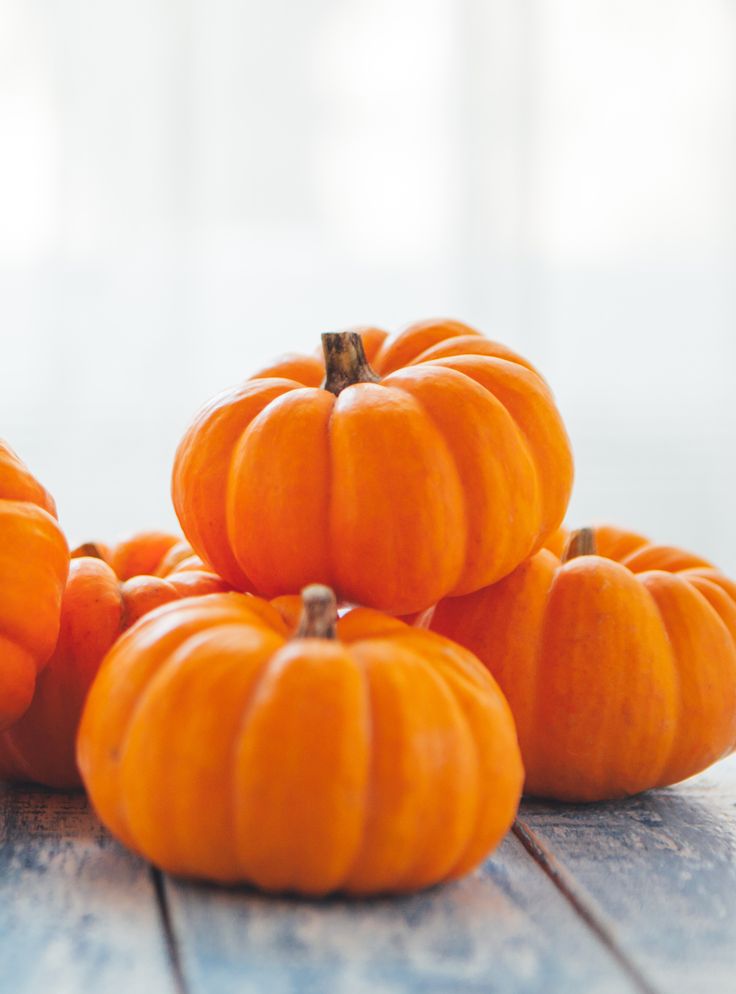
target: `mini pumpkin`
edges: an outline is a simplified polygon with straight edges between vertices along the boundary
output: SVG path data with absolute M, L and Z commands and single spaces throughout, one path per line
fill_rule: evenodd
M 706 560 L 674 547 L 653 544 L 639 534 L 608 526 L 574 532 L 561 559 L 544 549 L 499 583 L 462 598 L 446 600 L 437 605 L 428 623 L 431 629 L 457 640 L 477 654 L 497 679 L 515 715 L 526 772 L 526 790 L 528 794 L 568 801 L 593 801 L 625 796 L 653 787 L 675 783 L 698 772 L 733 749 L 736 739 L 736 585 Z
M 68 569 L 68 551 L 65 539 L 57 523 L 55 502 L 6 443 L 0 441 L 0 729 L 6 727 L 23 714 L 32 699 L 37 675 L 53 652 L 59 629 L 61 600 Z
M 291 592 L 316 579 L 331 585 L 342 600 L 401 614 L 425 609 L 442 596 L 463 594 L 495 581 L 540 547 L 564 517 L 572 481 L 572 462 L 567 435 L 546 383 L 525 359 L 458 321 L 426 321 L 390 338 L 376 329 L 322 335 L 325 359 L 289 356 L 238 387 L 218 396 L 200 412 L 179 446 L 173 473 L 173 498 L 182 529 L 197 553 L 236 588 L 271 596 Z
M 514 817 L 523 777 L 511 714 L 493 679 L 470 653 L 444 639 L 368 609 L 357 609 L 336 622 L 334 593 L 317 585 L 305 589 L 301 622 L 293 631 L 294 601 L 288 598 L 272 605 L 254 596 L 229 593 L 168 605 L 145 617 L 122 638 L 105 659 L 87 700 L 78 738 L 78 762 L 92 802 L 105 826 L 123 842 L 168 872 L 229 883 L 248 882 L 266 890 L 322 895 L 336 890 L 358 894 L 413 890 L 455 877 L 474 867 L 501 838 Z
M 58 788 L 79 787 L 81 783 L 75 756 L 75 737 L 85 698 L 103 657 L 123 631 L 150 610 L 172 600 L 228 589 L 223 580 L 210 573 L 174 570 L 165 578 L 142 575 L 121 579 L 101 557 L 79 556 L 75 549 L 61 606 L 61 629 L 54 653 L 38 678 L 32 702 L 22 717 L 0 735 L 0 779 L 35 782 Z M 125 545 L 152 548 L 149 532 Z M 147 559 L 150 566 L 160 565 L 160 556 Z M 89 543 L 82 547 L 89 552 L 100 547 Z M 139 554 L 136 561 L 142 565 L 147 560 Z M 121 558 L 122 565 L 131 560 Z M 173 548 L 177 538 L 168 545 Z
M 152 576 L 165 577 L 175 570 L 192 568 L 202 570 L 205 568 L 199 558 L 194 556 L 191 546 L 176 535 L 161 531 L 143 531 L 134 534 L 111 546 L 98 542 L 87 542 L 75 548 L 71 553 L 72 558 L 87 556 L 103 560 L 111 567 L 119 580 L 124 581 L 136 576 Z

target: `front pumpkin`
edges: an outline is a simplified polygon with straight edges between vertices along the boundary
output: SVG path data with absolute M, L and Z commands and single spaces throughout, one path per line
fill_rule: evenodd
M 514 713 L 526 771 L 526 793 L 567 801 L 594 801 L 630 795 L 649 788 L 675 783 L 700 771 L 733 749 L 736 739 L 736 585 L 706 561 L 674 547 L 653 545 L 641 535 L 608 526 L 572 534 L 562 561 L 549 550 L 542 550 L 497 584 L 462 598 L 445 600 L 436 607 L 429 623 L 431 629 L 459 641 L 479 656 L 499 682 Z
M 0 441 L 0 729 L 7 727 L 26 710 L 32 698 L 37 675 L 53 652 L 59 629 L 62 593 L 68 570 L 68 551 L 65 539 L 55 519 L 56 511 L 53 499 L 6 444 Z
M 239 387 L 217 397 L 200 412 L 179 446 L 173 474 L 173 498 L 182 528 L 197 553 L 236 588 L 272 596 L 293 591 L 314 580 L 330 584 L 342 600 L 401 614 L 425 609 L 441 597 L 466 593 L 503 577 L 543 544 L 564 517 L 572 481 L 572 461 L 566 433 L 545 381 L 523 358 L 456 321 L 418 323 L 393 338 L 371 329 L 362 332 L 372 360 L 369 366 L 358 332 L 322 335 L 327 368 L 315 358 L 288 357 Z
M 57 788 L 72 788 L 82 786 L 75 755 L 76 732 L 86 696 L 103 658 L 122 632 L 142 616 L 160 605 L 177 599 L 225 590 L 228 585 L 211 573 L 175 570 L 164 578 L 151 575 L 119 576 L 101 557 L 79 556 L 75 549 L 62 601 L 60 634 L 52 656 L 38 678 L 32 702 L 22 717 L 0 735 L 0 780 L 34 782 Z M 137 549 L 135 563 L 155 568 L 166 551 L 147 557 L 141 554 L 144 547 L 152 550 L 151 532 L 125 543 L 124 549 Z M 132 564 L 128 555 L 116 559 L 124 575 Z M 88 543 L 82 548 L 88 552 L 101 547 Z M 178 540 L 173 537 L 167 548 L 173 548 Z
M 93 805 L 105 825 L 122 841 L 168 872 L 230 883 L 247 882 L 268 890 L 320 895 L 337 890 L 359 894 L 413 890 L 455 877 L 475 866 L 509 829 L 517 805 L 523 776 L 511 714 L 494 681 L 469 653 L 441 638 L 364 608 L 336 621 L 334 595 L 324 587 L 312 586 L 304 592 L 304 612 L 296 634 L 287 622 L 294 612 L 288 602 L 277 608 L 257 598 L 238 594 L 215 595 L 161 608 L 130 629 L 106 658 L 88 698 L 78 738 L 78 762 Z

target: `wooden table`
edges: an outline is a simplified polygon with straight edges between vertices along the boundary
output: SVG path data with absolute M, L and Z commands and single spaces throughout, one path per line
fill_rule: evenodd
M 736 991 L 736 758 L 679 787 L 654 792 L 623 803 L 578 807 L 525 802 L 514 831 L 482 869 L 460 882 L 402 899 L 304 901 L 267 898 L 244 889 L 232 891 L 167 878 L 123 849 L 100 828 L 82 796 L 0 786 L 0 993 L 5 994 L 183 994 L 398 994 L 405 991 L 426 994 L 657 992 L 664 994 L 731 994 Z

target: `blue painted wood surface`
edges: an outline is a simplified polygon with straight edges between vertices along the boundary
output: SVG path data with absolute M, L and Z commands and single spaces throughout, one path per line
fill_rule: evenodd
M 267 898 L 245 889 L 227 890 L 160 876 L 105 835 L 81 796 L 0 786 L 0 994 L 255 994 L 462 994 L 466 992 L 544 994 L 681 994 L 733 994 L 736 990 L 736 762 L 733 758 L 689 783 L 616 804 L 575 806 L 524 802 L 516 830 L 481 870 L 452 885 L 402 899 L 315 902 Z
M 668 789 L 650 792 L 624 802 L 581 806 L 523 803 L 522 821 L 567 884 L 585 908 L 657 989 L 670 994 L 732 994 L 736 991 L 736 755 L 690 781 Z
M 193 994 L 394 994 L 467 994 L 534 992 L 541 994 L 624 994 L 637 989 L 606 948 L 593 936 L 562 895 L 511 835 L 481 870 L 456 883 L 410 897 L 364 901 L 333 900 L 321 902 L 267 899 L 252 893 L 218 891 L 168 879 L 166 889 L 172 925 L 189 991 Z
M 4 994 L 100 994 L 176 994 L 175 976 L 172 971 L 150 867 L 117 845 L 98 824 L 82 795 L 0 786 L 0 991 Z

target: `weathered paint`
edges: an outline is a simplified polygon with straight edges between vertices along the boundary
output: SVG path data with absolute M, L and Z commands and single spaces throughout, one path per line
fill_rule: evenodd
M 98 824 L 82 795 L 0 786 L 0 994 L 108 994 L 174 994 L 175 988 L 150 869 L 146 864 L 117 845 Z
M 187 986 L 191 994 L 365 994 L 481 994 L 525 992 L 544 994 L 623 994 L 637 989 L 606 949 L 578 918 L 570 905 L 513 837 L 509 837 L 483 869 L 456 883 L 408 897 L 364 901 L 271 899 L 246 891 L 219 891 L 182 881 L 166 880 L 166 896 Z
M 624 802 L 579 806 L 524 802 L 520 819 L 581 905 L 655 987 L 670 994 L 733 994 L 736 990 L 736 757 L 732 757 L 703 774 L 678 786 L 643 794 Z
M 620 803 L 582 806 L 524 802 L 517 831 L 480 870 L 455 884 L 399 899 L 309 901 L 264 897 L 246 889 L 229 890 L 157 876 L 145 863 L 123 850 L 100 828 L 82 796 L 0 786 L 0 994 L 138 994 L 257 994 L 462 994 L 466 992 L 544 994 L 642 994 L 650 990 L 666 994 L 729 994 L 736 989 L 736 758 L 685 784 Z

